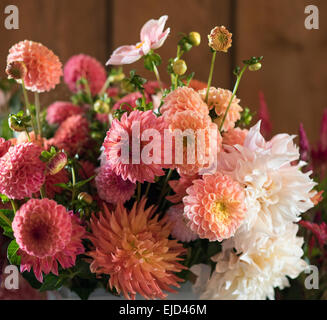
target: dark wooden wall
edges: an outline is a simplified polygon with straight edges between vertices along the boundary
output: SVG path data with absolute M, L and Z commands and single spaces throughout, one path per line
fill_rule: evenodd
M 144 22 L 151 18 L 157 18 L 164 14 L 169 14 L 169 19 L 167 25 L 171 27 L 171 34 L 166 43 L 159 51 L 165 61 L 175 54 L 180 32 L 199 31 L 202 36 L 202 45 L 184 56 L 190 70 L 194 70 L 198 79 L 206 81 L 210 62 L 210 53 L 207 46 L 207 35 L 214 25 L 226 25 L 233 33 L 233 47 L 229 54 L 219 54 L 217 60 L 213 81 L 215 85 L 231 88 L 233 80 L 232 69 L 243 60 L 253 55 L 265 55 L 263 72 L 247 73 L 241 84 L 239 95 L 243 105 L 258 110 L 258 90 L 263 90 L 266 96 L 274 126 L 274 133 L 285 131 L 296 134 L 299 122 L 303 122 L 312 141 L 317 139 L 322 112 L 327 106 L 327 68 L 326 64 L 327 46 L 327 1 L 323 0 L 169 0 L 162 1 L 151 0 L 0 0 L 0 76 L 3 76 L 8 48 L 19 40 L 28 39 L 42 42 L 59 55 L 63 63 L 73 54 L 82 53 L 90 54 L 105 63 L 114 48 L 121 45 L 137 43 L 139 36 L 139 31 Z M 8 31 L 3 27 L 4 9 L 7 4 L 16 4 L 20 11 L 20 29 L 16 31 Z M 307 31 L 304 26 L 304 7 L 310 4 L 318 5 L 320 12 L 320 30 Z M 42 100 L 45 104 L 55 99 L 67 99 L 68 92 L 64 85 L 60 85 L 55 91 L 43 96 Z M 167 79 L 165 62 L 160 68 L 161 77 Z M 131 65 L 143 73 L 142 62 Z

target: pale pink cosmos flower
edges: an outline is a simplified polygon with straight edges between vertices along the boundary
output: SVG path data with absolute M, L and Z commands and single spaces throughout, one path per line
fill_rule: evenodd
M 162 46 L 169 34 L 171 28 L 167 28 L 164 32 L 163 30 L 168 17 L 169 16 L 165 15 L 156 20 L 152 19 L 145 23 L 141 30 L 140 35 L 140 42 L 135 45 L 128 45 L 122 46 L 116 49 L 112 54 L 106 65 L 116 65 L 129 64 L 133 63 L 138 60 L 143 56 L 147 54 L 152 50 L 158 49 Z

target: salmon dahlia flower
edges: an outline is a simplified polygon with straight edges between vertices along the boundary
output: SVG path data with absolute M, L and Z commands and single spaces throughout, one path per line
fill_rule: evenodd
M 143 56 L 147 54 L 152 50 L 158 49 L 162 46 L 169 34 L 171 28 L 167 28 L 164 32 L 163 30 L 165 26 L 168 16 L 164 15 L 157 20 L 152 19 L 145 23 L 141 30 L 140 37 L 141 41 L 135 45 L 128 45 L 122 46 L 116 49 L 112 54 L 106 65 L 117 65 L 130 64 L 135 62 Z
M 178 283 L 183 281 L 174 274 L 186 268 L 177 262 L 182 260 L 181 255 L 185 253 L 183 246 L 176 241 L 168 239 L 171 229 L 171 225 L 165 217 L 158 222 L 158 216 L 152 217 L 155 210 L 153 206 L 145 209 L 146 200 L 144 197 L 139 203 L 135 203 L 130 213 L 120 203 L 112 213 L 106 208 L 99 216 L 93 215 L 91 219 L 92 234 L 88 236 L 94 246 L 93 250 L 87 253 L 92 259 L 90 269 L 99 276 L 103 274 L 110 275 L 109 284 L 111 288 L 115 288 L 118 293 L 122 292 L 127 299 L 134 299 L 138 292 L 147 299 L 162 298 L 167 296 L 163 291 L 175 292 L 170 286 L 180 287 Z
M 24 62 L 27 70 L 24 76 L 24 82 L 26 89 L 35 92 L 40 92 L 49 91 L 54 88 L 60 82 L 60 78 L 63 74 L 62 69 L 62 65 L 59 59 L 51 50 L 39 43 L 26 40 L 18 43 L 11 47 L 7 59 L 7 64 L 17 61 Z M 21 82 L 21 79 L 16 81 Z
M 246 137 L 248 133 L 248 129 L 233 128 L 223 134 L 223 142 L 222 140 L 223 145 L 227 145 L 231 146 L 238 145 L 243 145 Z
M 137 181 L 143 183 L 144 181 L 153 182 L 156 176 L 161 176 L 165 174 L 162 168 L 163 167 L 164 145 L 163 140 L 166 124 L 163 117 L 156 117 L 151 110 L 144 112 L 136 110 L 127 115 L 125 112 L 120 121 L 116 119 L 112 122 L 112 126 L 108 132 L 103 144 L 106 157 L 114 172 L 125 180 L 130 180 L 133 184 Z M 154 136 L 143 137 L 152 132 L 159 134 Z
M 180 87 L 168 94 L 164 99 L 164 104 L 161 106 L 160 111 L 167 121 L 178 112 L 188 111 L 192 111 L 197 112 L 202 115 L 208 115 L 209 111 L 207 105 L 202 100 L 200 95 L 195 91 L 191 88 L 185 87 Z
M 245 192 L 241 185 L 228 176 L 218 172 L 213 175 L 206 175 L 201 179 L 193 181 L 193 185 L 187 189 L 188 195 L 183 198 L 184 206 L 184 216 L 190 220 L 188 224 L 191 230 L 197 233 L 200 238 L 212 241 L 220 241 L 232 237 L 240 226 L 245 218 L 246 213 L 245 198 Z
M 46 165 L 39 158 L 41 154 L 42 150 L 38 145 L 31 143 L 22 143 L 9 148 L 6 154 L 0 158 L 0 193 L 4 194 L 11 199 L 23 199 L 26 197 L 31 198 L 33 194 L 39 191 L 45 180 L 45 173 Z
M 218 117 L 214 122 L 220 126 L 232 96 L 232 92 L 228 90 L 224 89 L 211 87 L 209 90 L 208 102 L 207 103 L 210 109 L 214 108 L 215 112 Z M 230 107 L 223 125 L 223 131 L 227 131 L 235 127 L 235 123 L 241 118 L 241 113 L 243 110 L 239 104 L 240 100 L 238 98 L 234 97 Z M 199 93 L 202 99 L 205 100 L 206 93 L 206 89 L 199 91 Z
M 58 261 L 63 268 L 68 268 L 75 265 L 76 256 L 84 252 L 82 241 L 86 231 L 80 225 L 79 219 L 70 212 L 67 212 L 65 207 L 56 203 L 56 201 L 46 199 L 31 199 L 20 208 L 16 214 L 12 225 L 15 237 L 20 249 L 16 253 L 21 256 L 21 273 L 32 268 L 37 279 L 41 282 L 43 281 L 43 273 L 47 274 L 51 272 L 58 275 Z

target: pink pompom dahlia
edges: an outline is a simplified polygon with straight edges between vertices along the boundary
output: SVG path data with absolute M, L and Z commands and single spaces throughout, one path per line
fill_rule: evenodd
M 46 119 L 49 124 L 60 124 L 64 121 L 71 116 L 84 113 L 84 110 L 80 107 L 71 103 L 72 102 L 57 101 L 49 106 L 47 109 L 47 114 Z
M 119 202 L 123 203 L 129 200 L 134 195 L 136 184 L 131 182 L 128 180 L 123 180 L 121 176 L 118 175 L 114 172 L 109 164 L 98 168 L 98 172 L 96 177 L 95 182 L 99 197 L 103 200 L 109 203 L 116 204 Z
M 198 237 L 198 235 L 190 229 L 187 225 L 188 221 L 183 214 L 184 212 L 184 206 L 182 202 L 181 204 L 175 205 L 169 208 L 166 214 L 167 214 L 168 219 L 172 224 L 172 228 L 171 235 L 176 239 L 183 242 L 190 242 L 196 240 Z
M 185 87 L 180 87 L 167 95 L 164 100 L 164 104 L 161 106 L 160 111 L 167 121 L 178 112 L 189 111 L 193 111 L 203 115 L 208 115 L 209 111 L 207 106 L 202 100 L 200 95 L 195 91 L 191 88 Z
M 31 41 L 26 40 L 18 43 L 11 47 L 7 59 L 7 64 L 17 61 L 25 62 L 24 63 L 27 69 L 27 71 L 24 77 L 24 82 L 26 89 L 36 92 L 40 92 L 49 91 L 55 87 L 60 82 L 60 78 L 63 74 L 62 69 L 62 65 L 58 57 L 50 50 L 41 44 Z
M 58 261 L 63 268 L 68 268 L 75 265 L 76 256 L 84 252 L 84 248 L 82 243 L 82 239 L 85 235 L 85 230 L 80 225 L 79 219 L 69 212 L 67 212 L 65 207 L 56 203 L 55 201 L 47 199 L 31 199 L 19 209 L 16 214 L 12 225 L 15 237 L 20 249 L 16 253 L 21 256 L 21 272 L 30 271 L 32 267 L 36 277 L 41 283 L 43 280 L 43 273 L 47 274 L 51 272 L 58 275 Z
M 215 121 L 219 126 L 221 125 L 223 118 L 228 106 L 232 96 L 232 92 L 228 90 L 224 89 L 211 87 L 209 90 L 208 103 L 207 103 L 210 109 L 214 108 L 215 112 L 218 117 Z M 241 113 L 243 110 L 239 104 L 240 100 L 234 97 L 230 107 L 223 125 L 223 131 L 227 131 L 235 127 L 235 123 L 241 118 Z M 199 91 L 199 93 L 203 100 L 205 100 L 206 93 L 206 89 Z
M 79 163 L 80 167 L 78 173 L 79 171 L 79 176 L 83 179 L 87 179 L 95 175 L 95 169 L 96 169 L 93 163 L 89 161 L 85 160 L 81 160 Z
M 91 56 L 80 54 L 71 57 L 65 65 L 64 70 L 64 80 L 72 92 L 78 92 L 79 88 L 78 89 L 77 81 L 83 78 L 87 79 L 92 95 L 98 94 L 101 90 L 105 82 L 107 77 L 106 72 L 104 68 L 101 63 Z
M 9 149 L 11 145 L 11 141 L 7 141 L 3 138 L 0 138 L 0 157 L 4 156 L 7 152 Z
M 203 178 L 198 180 L 193 181 L 193 185 L 187 189 L 188 195 L 183 198 L 184 206 L 184 216 L 190 220 L 188 224 L 192 231 L 196 232 L 200 238 L 212 241 L 220 241 L 232 237 L 240 226 L 245 218 L 246 211 L 245 200 L 245 192 L 241 185 L 230 177 L 217 172 L 216 174 L 203 176 Z
M 130 113 L 131 114 L 124 113 L 120 121 L 115 119 L 104 141 L 104 152 L 108 162 L 114 172 L 125 180 L 130 180 L 133 184 L 137 181 L 143 183 L 144 181 L 153 182 L 156 176 L 161 176 L 165 174 L 162 168 L 163 166 L 164 147 L 163 140 L 166 123 L 163 117 L 156 117 L 151 110 L 144 112 L 137 110 Z M 140 140 L 144 133 L 149 133 L 154 131 L 160 135 L 150 138 L 150 143 L 148 139 Z M 132 147 L 132 139 L 136 145 Z M 151 143 L 151 148 L 147 145 Z M 144 162 L 145 158 L 147 163 Z
M 39 158 L 43 149 L 37 145 L 32 143 L 23 143 L 9 148 L 8 152 L 4 156 L 0 158 L 0 193 L 4 194 L 11 199 L 23 199 L 26 197 L 31 198 L 33 194 L 39 191 L 45 180 L 45 173 L 46 165 Z
M 64 169 L 53 175 L 48 174 L 46 177 L 45 184 L 45 188 L 46 194 L 48 198 L 54 198 L 55 194 L 59 194 L 64 190 L 60 187 L 56 184 L 63 183 L 68 183 L 69 181 L 69 177 L 68 172 Z
M 143 97 L 141 93 L 139 92 L 134 92 L 125 96 L 113 105 L 113 110 L 120 110 L 118 109 L 124 110 L 129 112 L 133 111 L 133 109 L 137 107 L 136 102 L 139 99 Z M 150 99 L 148 95 L 147 94 L 145 95 L 146 103 L 150 103 Z
M 56 146 L 59 149 L 63 149 L 71 155 L 81 152 L 89 141 L 89 127 L 87 119 L 80 115 L 73 115 L 67 119 L 60 125 L 53 138 L 49 140 L 48 144 Z
M 186 268 L 178 263 L 185 252 L 183 246 L 176 241 L 168 239 L 171 229 L 171 225 L 165 217 L 159 221 L 157 216 L 153 217 L 155 209 L 153 205 L 145 210 L 146 199 L 144 197 L 139 203 L 135 203 L 130 213 L 120 203 L 112 213 L 105 207 L 104 213 L 100 213 L 99 218 L 94 214 L 91 219 L 91 227 L 92 233 L 89 237 L 95 248 L 87 253 L 92 259 L 90 271 L 99 275 L 105 274 L 110 275 L 109 284 L 111 288 L 115 288 L 118 293 L 122 292 L 127 299 L 134 299 L 138 292 L 147 299 L 162 298 L 167 296 L 163 291 L 175 292 L 170 286 L 180 287 L 178 282 L 183 281 L 174 274 Z

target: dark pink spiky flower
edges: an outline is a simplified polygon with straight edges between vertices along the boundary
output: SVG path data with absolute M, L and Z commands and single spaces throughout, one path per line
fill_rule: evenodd
M 76 256 L 84 252 L 82 240 L 85 234 L 85 230 L 80 224 L 79 220 L 72 212 L 68 212 L 64 206 L 57 204 L 54 200 L 44 199 L 31 199 L 18 210 L 15 216 L 12 226 L 16 240 L 19 246 L 18 255 L 21 256 L 21 272 L 33 270 L 36 277 L 41 283 L 43 280 L 43 274 L 48 274 L 51 272 L 58 275 L 58 261 L 63 269 L 75 266 Z

